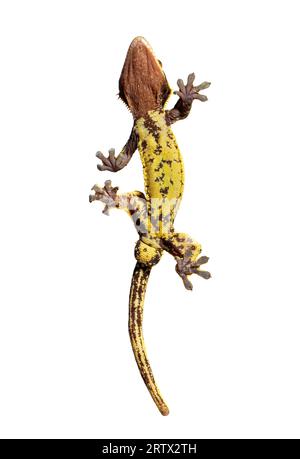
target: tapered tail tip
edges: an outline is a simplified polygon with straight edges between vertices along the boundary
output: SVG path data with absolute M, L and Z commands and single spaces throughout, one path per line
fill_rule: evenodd
M 169 410 L 167 406 L 168 405 L 164 405 L 159 408 L 159 409 L 162 415 L 165 416 L 169 415 Z

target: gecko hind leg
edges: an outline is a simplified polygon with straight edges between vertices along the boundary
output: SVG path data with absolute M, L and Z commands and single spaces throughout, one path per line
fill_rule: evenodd
M 139 191 L 135 191 L 127 193 L 121 194 L 118 193 L 118 187 L 113 187 L 110 180 L 107 180 L 102 188 L 98 184 L 92 187 L 93 194 L 89 195 L 89 203 L 98 200 L 105 204 L 104 208 L 102 212 L 106 215 L 109 215 L 110 209 L 115 208 L 125 210 L 126 212 L 131 218 L 139 235 L 145 234 L 147 226 L 147 210 L 146 199 L 143 193 Z
M 188 235 L 184 233 L 174 233 L 169 236 L 161 239 L 161 247 L 175 257 L 176 263 L 175 269 L 178 275 L 182 278 L 185 288 L 189 290 L 193 290 L 193 285 L 189 279 L 189 275 L 196 274 L 205 279 L 209 279 L 212 275 L 207 271 L 201 270 L 200 266 L 208 262 L 209 258 L 205 256 L 199 256 L 201 252 L 201 245 L 195 241 Z

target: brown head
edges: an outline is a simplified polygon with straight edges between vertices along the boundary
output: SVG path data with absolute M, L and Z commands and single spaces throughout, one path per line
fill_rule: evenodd
M 171 92 L 168 82 L 162 68 L 161 62 L 156 58 L 150 45 L 143 37 L 136 37 L 132 42 L 128 50 L 126 58 L 119 81 L 119 96 L 128 107 L 132 113 L 135 119 L 143 116 L 149 111 L 163 108 Z

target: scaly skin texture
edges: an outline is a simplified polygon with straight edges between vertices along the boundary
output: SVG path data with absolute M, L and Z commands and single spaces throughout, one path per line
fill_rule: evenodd
M 139 236 L 135 249 L 136 266 L 133 273 L 129 302 L 129 331 L 132 348 L 141 375 L 154 401 L 163 416 L 170 413 L 157 387 L 145 350 L 142 328 L 144 303 L 147 284 L 152 267 L 158 263 L 164 251 L 170 253 L 176 260 L 176 270 L 188 290 L 193 289 L 189 277 L 194 273 L 208 280 L 211 274 L 199 268 L 209 260 L 204 256 L 199 257 L 202 247 L 187 234 L 175 232 L 174 221 L 183 194 L 184 182 L 184 170 L 182 158 L 174 135 L 171 129 L 171 124 L 188 116 L 194 100 L 207 101 L 206 95 L 198 94 L 200 90 L 208 88 L 210 83 L 205 82 L 197 86 L 193 86 L 195 75 L 190 73 L 186 86 L 182 80 L 178 80 L 179 90 L 174 92 L 180 97 L 172 110 L 166 110 L 165 106 L 171 91 L 160 62 L 156 58 L 148 42 L 142 37 L 136 37 L 129 47 L 119 82 L 119 96 L 131 111 L 134 119 L 134 125 L 129 138 L 119 155 L 115 157 L 115 150 L 110 148 L 108 157 L 99 152 L 95 155 L 103 162 L 97 166 L 100 171 L 117 172 L 128 164 L 134 152 L 138 149 L 143 167 L 145 194 L 138 191 L 122 194 L 118 194 L 118 187 L 113 187 L 108 179 L 103 187 L 96 185 L 92 188 L 94 194 L 90 195 L 90 202 L 98 200 L 105 204 L 103 212 L 108 215 L 111 208 L 124 209 L 132 219 Z
M 145 116 L 138 119 L 135 124 L 135 129 L 139 139 L 138 143 L 138 147 L 143 167 L 146 199 L 148 206 L 148 232 L 158 237 L 167 236 L 173 229 L 173 225 L 177 209 L 183 192 L 184 180 L 183 161 L 174 135 L 171 129 L 167 124 L 164 110 L 156 110 L 148 112 Z
M 151 272 L 151 267 L 146 267 L 137 263 L 133 274 L 129 305 L 130 309 L 129 314 L 129 332 L 133 351 L 142 377 L 155 403 L 159 409 L 162 415 L 169 415 L 169 410 L 160 393 L 153 376 L 152 372 L 145 350 L 144 340 L 142 331 L 143 311 L 144 302 L 147 283 Z

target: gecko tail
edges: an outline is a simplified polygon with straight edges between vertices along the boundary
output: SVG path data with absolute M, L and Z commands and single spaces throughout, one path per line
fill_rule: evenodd
M 129 333 L 132 347 L 137 364 L 141 375 L 147 387 L 150 394 L 161 414 L 165 416 L 169 415 L 169 410 L 160 393 L 155 381 L 146 353 L 142 329 L 144 302 L 147 285 L 151 270 L 151 267 L 137 262 L 133 273 L 130 292 L 129 305 Z

